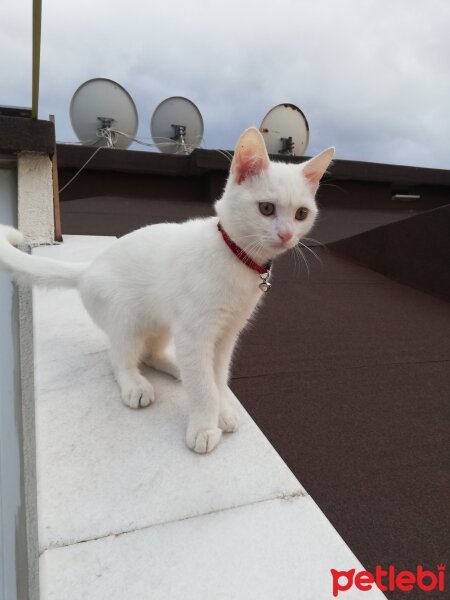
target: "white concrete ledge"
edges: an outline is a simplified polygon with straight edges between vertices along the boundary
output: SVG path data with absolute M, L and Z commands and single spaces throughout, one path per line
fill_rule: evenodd
M 34 290 L 38 494 L 41 594 L 43 600 L 111 600 L 193 600 L 200 597 L 213 600 L 332 599 L 330 569 L 363 568 L 236 399 L 242 426 L 237 434 L 226 435 L 213 454 L 200 456 L 188 450 L 184 443 L 185 403 L 182 385 L 162 374 L 148 371 L 157 392 L 156 404 L 136 412 L 123 406 L 110 367 L 105 336 L 93 326 L 75 290 Z M 66 236 L 64 245 L 36 248 L 34 253 L 74 261 L 88 260 L 110 244 L 113 238 Z M 370 600 L 384 597 L 378 590 L 366 592 L 347 591 L 341 598 Z

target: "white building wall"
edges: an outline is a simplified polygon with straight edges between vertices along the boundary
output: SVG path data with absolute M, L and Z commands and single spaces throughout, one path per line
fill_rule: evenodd
M 6 600 L 26 597 L 28 587 L 26 541 L 26 522 L 24 506 L 22 459 L 22 436 L 21 419 L 19 413 L 21 404 L 21 389 L 20 372 L 17 367 L 19 362 L 19 327 L 17 315 L 18 307 L 17 292 L 14 288 L 9 274 L 0 272 L 0 460 L 0 598 Z M 14 159 L 0 159 L 0 223 L 17 226 L 17 165 Z
M 14 286 L 8 273 L 0 272 L 0 550 L 0 600 L 37 600 L 39 596 L 39 557 L 37 531 L 36 458 L 35 431 L 32 303 L 30 287 Z M 0 223 L 18 227 L 25 235 L 26 246 L 53 243 L 54 233 L 52 164 L 47 154 L 23 153 L 17 157 L 0 157 Z

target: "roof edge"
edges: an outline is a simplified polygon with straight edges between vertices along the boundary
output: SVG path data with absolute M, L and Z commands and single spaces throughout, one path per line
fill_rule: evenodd
M 50 121 L 40 120 L 29 118 L 10 116 L 0 116 L 0 153 L 5 154 L 17 154 L 24 151 L 53 155 L 55 148 L 55 131 L 54 124 Z
M 228 171 L 231 158 L 232 153 L 228 151 L 209 149 L 196 149 L 188 156 L 139 151 L 104 148 L 104 151 L 99 152 L 86 167 L 87 170 L 100 171 L 117 171 L 125 173 L 156 174 L 176 176 L 198 176 L 209 172 Z M 342 160 L 336 159 L 331 165 L 327 179 L 378 182 L 386 182 L 398 185 L 429 185 L 450 186 L 450 170 L 358 161 Z M 57 144 L 58 168 L 77 170 L 86 162 L 96 149 L 91 147 L 67 144 Z M 310 157 L 294 157 L 272 156 L 272 160 L 300 164 Z

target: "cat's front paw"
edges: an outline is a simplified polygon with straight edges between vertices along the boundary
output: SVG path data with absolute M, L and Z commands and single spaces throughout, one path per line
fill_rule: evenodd
M 221 438 L 222 430 L 217 427 L 207 429 L 193 430 L 188 428 L 186 439 L 186 442 L 189 448 L 198 453 L 209 453 L 217 446 Z
M 155 399 L 155 395 L 153 387 L 149 381 L 143 377 L 136 381 L 129 381 L 127 384 L 122 386 L 121 391 L 122 400 L 125 405 L 133 409 L 143 408 L 153 403 Z
M 230 407 L 226 406 L 221 408 L 219 416 L 219 426 L 222 431 L 228 433 L 232 433 L 237 431 L 239 425 L 239 421 L 236 413 Z

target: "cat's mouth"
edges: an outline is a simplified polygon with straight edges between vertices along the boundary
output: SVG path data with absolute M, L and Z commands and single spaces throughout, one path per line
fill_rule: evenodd
M 271 245 L 274 250 L 278 252 L 276 253 L 281 253 L 293 248 L 298 244 L 295 240 L 291 239 L 292 240 L 284 241 L 280 240 L 278 241 L 274 241 Z

